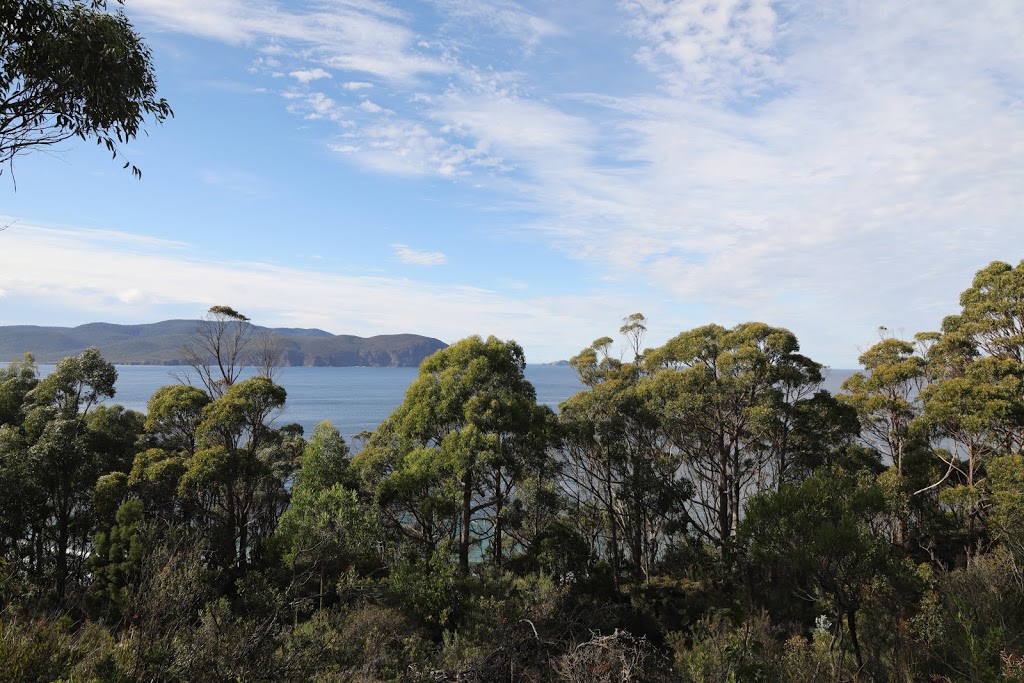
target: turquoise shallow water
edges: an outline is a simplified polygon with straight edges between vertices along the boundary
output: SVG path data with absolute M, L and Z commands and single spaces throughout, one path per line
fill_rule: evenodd
M 287 406 L 275 420 L 276 424 L 298 423 L 310 434 L 317 423 L 323 420 L 331 420 L 348 440 L 359 431 L 375 429 L 403 399 L 406 390 L 417 374 L 417 368 L 325 367 L 289 367 L 281 369 L 277 380 L 288 392 Z M 144 412 L 149 398 L 156 389 L 163 385 L 176 383 L 175 375 L 183 376 L 189 368 L 166 366 L 128 366 L 116 366 L 119 373 L 115 398 L 107 403 L 119 403 L 129 408 Z M 536 389 L 538 401 L 557 410 L 558 404 L 583 388 L 572 369 L 566 366 L 527 365 L 526 375 Z M 852 371 L 835 369 L 830 372 L 823 388 L 835 392 Z M 43 376 L 53 369 L 53 365 L 41 365 L 40 371 Z

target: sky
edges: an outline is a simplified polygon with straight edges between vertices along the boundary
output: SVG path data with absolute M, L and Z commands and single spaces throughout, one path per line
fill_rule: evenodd
M 0 324 L 73 325 L 89 322 L 140 323 L 199 317 L 212 305 L 230 305 L 261 325 L 322 328 L 336 334 L 419 333 L 452 342 L 473 333 L 516 339 L 531 363 L 567 359 L 599 337 L 616 335 L 624 317 L 639 311 L 647 317 L 649 347 L 700 325 L 762 321 L 794 331 L 805 354 L 832 367 L 849 368 L 885 327 L 900 336 L 938 328 L 978 269 L 997 259 L 1016 265 L 1024 256 L 1024 4 L 1017 0 L 637 0 L 611 1 L 357 0 L 126 0 L 123 9 L 151 49 L 160 91 L 176 115 L 123 147 L 124 157 L 143 170 L 139 181 L 93 143 L 68 144 L 20 157 L 0 177 L 0 285 Z

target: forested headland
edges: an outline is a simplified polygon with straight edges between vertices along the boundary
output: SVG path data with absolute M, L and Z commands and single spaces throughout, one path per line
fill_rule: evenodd
M 30 352 L 38 363 L 55 363 L 67 356 L 78 355 L 90 347 L 98 348 L 105 359 L 113 364 L 166 365 L 188 365 L 194 359 L 191 350 L 197 326 L 205 326 L 208 322 L 192 320 L 168 320 L 157 323 L 128 325 L 91 323 L 74 327 L 0 326 L 0 359 L 9 360 Z M 379 335 L 366 338 L 350 335 L 335 335 L 320 329 L 290 328 L 271 328 L 249 325 L 250 344 L 272 354 L 276 362 L 283 366 L 341 367 L 363 366 L 372 367 L 417 367 L 424 358 L 446 346 L 441 340 L 414 334 Z
M 563 403 L 557 413 L 538 405 L 516 342 L 471 336 L 426 358 L 402 403 L 375 432 L 360 434 L 358 455 L 329 422 L 309 433 L 271 420 L 288 398 L 273 378 L 279 355 L 254 341 L 249 320 L 229 307 L 214 307 L 192 344 L 190 381 L 162 387 L 142 414 L 103 401 L 116 396 L 116 369 L 95 347 L 63 360 L 43 379 L 30 355 L 0 371 L 0 681 L 617 681 L 1024 681 L 1024 266 L 994 262 L 979 272 L 939 330 L 904 339 L 883 334 L 859 359 L 862 367 L 835 396 L 821 389 L 823 366 L 802 354 L 793 332 L 759 322 L 688 329 L 657 348 L 644 347 L 645 317 L 627 316 L 616 338 L 600 338 L 569 361 L 587 388 Z

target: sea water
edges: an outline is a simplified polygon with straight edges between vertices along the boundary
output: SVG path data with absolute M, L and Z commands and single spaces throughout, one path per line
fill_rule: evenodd
M 279 369 L 274 380 L 287 390 L 286 407 L 273 419 L 276 426 L 294 423 L 301 424 L 308 438 L 317 423 L 330 420 L 347 440 L 362 431 L 375 429 L 402 401 L 409 386 L 418 374 L 418 368 L 348 367 L 287 367 Z M 116 397 L 104 401 L 108 404 L 118 404 L 144 413 L 148 400 L 159 387 L 190 380 L 198 386 L 198 379 L 190 367 L 166 366 L 117 365 Z M 557 410 L 559 404 L 585 388 L 572 368 L 564 365 L 527 365 L 525 375 L 535 388 L 538 402 Z M 853 371 L 834 369 L 829 371 L 823 387 L 835 393 Z M 53 370 L 54 365 L 39 365 L 40 374 L 44 376 Z
M 274 379 L 287 391 L 286 407 L 273 419 L 276 427 L 291 423 L 300 424 L 308 437 L 319 422 L 329 419 L 349 441 L 358 432 L 375 429 L 404 399 L 406 390 L 418 374 L 418 369 L 409 367 L 286 367 L 278 369 Z M 145 412 L 148 400 L 159 387 L 184 381 L 200 386 L 197 375 L 190 367 L 166 366 L 117 365 L 116 396 L 103 402 L 107 404 L 119 404 L 134 410 Z M 526 377 L 535 387 L 538 402 L 557 410 L 558 404 L 584 388 L 572 368 L 565 366 L 527 365 Z M 44 376 L 53 370 L 54 365 L 39 365 L 40 374 Z M 252 376 L 252 372 L 245 372 L 242 378 Z

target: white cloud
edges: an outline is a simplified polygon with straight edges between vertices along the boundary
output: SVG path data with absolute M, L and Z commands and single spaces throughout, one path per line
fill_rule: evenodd
M 333 77 L 330 73 L 321 68 L 316 68 L 312 69 L 300 70 L 290 72 L 290 76 L 302 83 L 308 83 L 315 80 Z
M 447 256 L 441 252 L 428 252 L 415 250 L 404 244 L 391 244 L 391 246 L 399 260 L 403 263 L 427 266 L 436 266 L 445 264 L 447 261 Z
M 226 301 L 263 325 L 314 327 L 364 336 L 378 334 L 412 332 L 432 336 L 451 342 L 474 333 L 518 340 L 527 348 L 531 363 L 565 358 L 616 322 L 586 313 L 604 307 L 629 307 L 615 295 L 591 298 L 572 297 L 518 298 L 485 288 L 435 284 L 411 279 L 345 274 L 280 267 L 267 263 L 248 263 L 202 259 L 183 254 L 168 254 L 157 244 L 141 250 L 139 240 L 128 234 L 122 242 L 94 239 L 94 230 L 52 230 L 22 224 L 4 234 L 5 248 L 0 251 L 0 291 L 6 291 L 5 316 L 16 315 L 20 324 L 53 324 L 52 320 L 34 318 L 39 303 L 73 309 L 83 322 L 99 320 L 124 323 L 126 315 L 139 322 L 180 316 L 183 309 L 199 312 Z
M 636 53 L 639 60 L 659 72 L 674 90 L 690 97 L 713 93 L 719 95 L 745 95 L 757 90 L 774 67 L 772 52 L 776 39 L 777 17 L 770 0 L 628 0 L 625 6 L 634 12 L 634 31 L 646 44 Z
M 137 304 L 147 299 L 146 295 L 140 290 L 136 288 L 133 288 L 120 293 L 117 297 L 119 301 L 128 305 Z
M 333 151 L 348 153 L 359 163 L 377 172 L 404 175 L 428 175 L 453 176 L 467 174 L 467 167 L 484 166 L 496 167 L 500 162 L 494 157 L 489 155 L 484 144 L 474 148 L 467 147 L 448 139 L 433 126 L 414 120 L 396 118 L 375 124 L 364 124 L 355 131 L 344 135 L 345 142 L 329 145 Z
M 292 113 L 297 114 L 308 120 L 324 120 L 333 122 L 343 126 L 352 125 L 347 115 L 350 108 L 336 101 L 322 92 L 299 92 L 289 91 L 282 94 L 284 98 L 291 101 L 287 108 Z
M 531 13 L 518 4 L 504 0 L 491 1 L 471 0 L 436 0 L 438 5 L 450 19 L 456 19 L 470 23 L 472 34 L 479 35 L 481 26 L 487 26 L 502 35 L 509 36 L 520 41 L 526 50 L 532 50 L 544 39 L 560 35 L 565 32 L 552 21 Z
M 343 86 L 344 89 L 352 91 L 372 88 L 374 87 L 372 83 L 365 82 L 359 81 L 348 81 Z
M 633 60 L 598 62 L 618 89 L 585 93 L 554 90 L 552 74 L 592 68 L 582 47 L 580 61 L 567 63 L 555 49 L 536 62 L 490 62 L 489 33 L 476 34 L 463 24 L 458 50 L 446 43 L 444 33 L 376 3 L 333 5 L 322 28 L 309 16 L 228 0 L 192 2 L 137 0 L 139 4 L 192 32 L 256 46 L 279 39 L 310 68 L 333 69 L 340 78 L 379 77 L 373 103 L 395 113 L 385 119 L 359 108 L 357 80 L 347 81 L 337 101 L 322 93 L 297 95 L 290 103 L 297 115 L 339 123 L 331 148 L 375 172 L 459 178 L 504 193 L 509 207 L 537 217 L 524 227 L 570 257 L 594 261 L 609 279 L 654 286 L 680 307 L 699 302 L 708 316 L 726 323 L 754 317 L 811 330 L 819 347 L 844 355 L 880 324 L 923 330 L 937 325 L 977 269 L 996 257 L 1014 261 L 1024 252 L 1020 192 L 1024 179 L 1024 85 L 1024 6 L 1011 0 L 835 0 L 628 0 L 617 6 L 626 16 L 632 41 L 610 29 L 600 40 L 620 39 Z M 528 47 L 542 40 L 577 41 L 585 32 L 565 33 L 512 2 L 493 5 L 442 0 L 437 5 L 451 22 L 483 22 Z M 609 7 L 609 24 L 620 20 Z M 353 35 L 354 43 L 332 42 Z
M 402 12 L 383 2 L 342 2 L 317 5 L 314 11 L 300 12 L 272 2 L 254 3 L 237 0 L 138 0 L 126 8 L 132 15 L 164 28 L 230 43 L 254 46 L 265 54 L 274 54 L 275 63 L 281 64 L 284 57 L 305 58 L 313 64 L 304 70 L 322 68 L 366 73 L 396 82 L 408 82 L 422 75 L 447 73 L 451 68 L 442 58 L 422 51 L 414 33 L 405 25 L 406 18 Z

